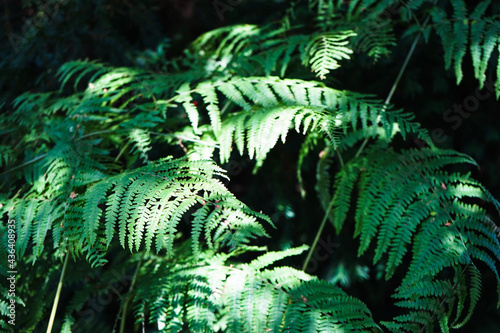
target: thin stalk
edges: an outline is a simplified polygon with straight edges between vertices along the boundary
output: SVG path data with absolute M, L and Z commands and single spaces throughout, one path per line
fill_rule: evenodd
M 394 93 L 405 70 L 414 51 L 422 33 L 430 18 L 431 17 L 427 17 L 423 24 L 422 28 L 415 38 L 406 58 L 390 91 L 384 103 L 384 109 L 387 107 L 391 100 Z
M 134 286 L 135 285 L 139 270 L 143 260 L 145 252 L 143 252 L 139 261 L 137 265 L 135 273 L 129 290 L 128 295 L 124 303 L 122 311 L 120 327 L 120 333 L 124 333 L 125 329 L 126 318 L 126 314 L 128 309 L 128 305 L 130 301 L 132 298 L 132 294 Z
M 82 139 L 88 137 L 101 134 L 117 132 L 124 132 L 129 130 L 111 129 L 113 130 L 105 130 L 93 132 L 86 134 L 78 138 L 78 139 Z
M 63 267 L 58 285 L 55 297 L 53 303 L 53 305 L 48 325 L 46 333 L 51 333 L 54 321 L 61 292 L 64 279 L 68 261 L 69 257 L 69 253 L 66 253 L 66 256 L 64 262 Z
M 342 156 L 339 151 L 340 150 L 336 149 L 336 153 L 339 159 L 339 161 L 342 169 L 344 166 L 344 162 Z
M 129 146 L 130 142 L 130 139 L 123 147 L 120 151 L 116 158 L 115 158 L 114 162 L 116 163 L 125 151 L 128 146 Z
M 41 155 L 30 160 L 20 165 L 14 167 L 1 173 L 0 176 L 4 176 L 3 175 L 13 171 L 19 169 L 28 165 L 36 162 L 46 157 L 47 156 L 47 152 L 46 154 Z
M 228 100 L 225 104 L 223 108 L 221 109 L 220 114 L 223 115 L 228 108 L 231 102 Z
M 430 17 L 427 17 L 425 21 L 422 26 L 421 30 L 415 38 L 403 64 L 396 78 L 386 99 L 382 108 L 383 112 L 387 108 L 399 83 L 408 64 L 410 59 L 412 56 L 417 45 L 423 30 L 429 21 Z M 312 256 L 312 254 L 318 242 L 327 220 L 331 209 L 333 205 L 333 197 L 326 212 L 322 222 L 318 230 L 314 241 L 310 249 L 307 257 L 302 269 L 304 271 L 308 264 Z M 370 138 L 365 138 L 365 139 L 356 153 L 355 158 L 359 157 L 359 156 L 365 147 L 369 139 Z
M 321 234 L 325 226 L 328 219 L 328 217 L 333 206 L 334 200 L 334 198 L 332 198 L 322 221 L 312 245 L 309 251 L 306 259 L 303 265 L 302 270 L 304 272 L 312 256 L 314 250 L 317 245 L 318 242 Z
M 403 64 L 398 74 L 384 103 L 382 107 L 382 111 L 385 111 L 389 104 L 398 85 L 409 62 L 409 61 L 413 54 L 417 44 L 424 29 L 428 23 L 430 17 L 428 16 L 424 22 L 420 31 L 415 38 Z M 367 136 L 357 152 L 354 158 L 356 158 L 360 155 L 369 139 Z

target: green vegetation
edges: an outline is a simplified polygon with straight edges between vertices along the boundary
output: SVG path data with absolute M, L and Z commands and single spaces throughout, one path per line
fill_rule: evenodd
M 28 37 L 12 32 L 26 24 L 8 15 L 3 18 L 9 47 L 1 61 L 0 140 L 1 283 L 0 324 L 2 330 L 28 332 L 385 332 L 491 331 L 500 321 L 496 309 L 500 304 L 500 231 L 496 224 L 500 213 L 498 161 L 488 156 L 487 142 L 498 142 L 496 114 L 488 119 L 485 108 L 498 110 L 500 94 L 500 6 L 487 0 L 468 5 L 465 1 L 313 0 L 285 4 L 280 1 L 216 1 L 202 5 L 192 1 L 170 3 L 184 19 L 175 27 L 161 24 L 162 7 L 154 0 L 136 6 L 114 1 L 62 1 L 4 3 L 14 13 L 34 11 L 33 17 L 46 17 Z M 196 20 L 204 22 L 183 36 L 181 26 Z M 473 137 L 466 122 L 481 125 L 480 136 Z M 194 8 L 199 8 L 204 16 L 196 19 Z M 79 35 L 94 36 L 90 43 Z M 453 131 L 444 130 L 441 118 Z

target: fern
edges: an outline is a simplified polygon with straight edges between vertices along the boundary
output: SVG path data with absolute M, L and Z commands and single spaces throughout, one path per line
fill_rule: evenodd
M 314 1 L 310 0 L 309 4 L 311 8 L 316 7 L 317 14 L 316 18 L 318 27 L 322 32 L 326 32 L 330 30 L 350 30 L 354 32 L 353 36 L 350 40 L 349 46 L 353 51 L 365 53 L 376 61 L 383 56 L 389 56 L 390 52 L 390 47 L 396 45 L 396 41 L 391 20 L 390 8 L 394 5 L 396 1 L 349 1 L 348 3 L 336 1 Z
M 150 136 L 148 132 L 142 129 L 133 129 L 130 133 L 130 139 L 134 142 L 135 146 L 134 148 L 138 150 L 144 162 L 148 162 L 148 157 L 147 153 L 151 148 L 151 140 Z
M 294 331 L 310 331 L 335 330 L 364 331 L 377 328 L 366 306 L 358 300 L 347 295 L 338 288 L 294 269 L 286 267 L 265 268 L 275 262 L 291 255 L 297 255 L 304 251 L 304 247 L 281 252 L 268 252 L 247 264 L 227 265 L 228 255 L 211 256 L 206 254 L 202 262 L 193 263 L 185 262 L 181 259 L 170 267 L 156 266 L 154 273 L 142 281 L 146 285 L 155 285 L 162 293 L 152 293 L 153 288 L 139 288 L 144 291 L 136 296 L 136 319 L 144 318 L 144 313 L 151 313 L 151 319 L 159 331 L 177 332 L 187 327 L 190 331 L 203 332 L 209 331 L 215 322 L 229 332 L 271 331 L 275 332 Z M 339 312 L 338 307 L 345 307 L 345 311 Z
M 443 8 L 437 6 L 433 7 L 430 13 L 435 31 L 442 40 L 444 51 L 445 66 L 447 69 L 453 66 L 457 79 L 457 83 L 460 83 L 463 77 L 462 65 L 468 46 L 472 59 L 472 64 L 474 68 L 474 73 L 480 84 L 481 89 L 486 81 L 486 73 L 491 64 L 490 61 L 494 49 L 499 47 L 499 40 L 498 38 L 500 26 L 497 20 L 485 16 L 485 11 L 490 4 L 489 0 L 479 2 L 470 14 L 466 4 L 463 0 L 457 1 L 450 1 L 453 11 L 451 15 L 446 12 Z M 500 77 L 497 70 L 497 80 L 488 90 L 495 92 L 497 99 L 500 97 Z M 409 6 L 413 9 L 417 9 L 423 2 L 418 2 Z M 497 63 L 500 63 L 499 59 L 495 59 Z
M 325 79 L 325 75 L 331 71 L 339 67 L 338 60 L 345 59 L 349 59 L 349 55 L 353 52 L 344 45 L 348 44 L 347 38 L 356 35 L 352 32 L 348 31 L 343 33 L 328 35 L 321 35 L 317 37 L 309 44 L 308 51 L 310 58 L 309 63 L 311 64 L 311 68 L 321 80 Z
M 259 166 L 263 162 L 267 154 L 280 138 L 283 143 L 290 128 L 295 128 L 296 131 L 305 133 L 319 129 L 328 136 L 334 147 L 339 143 L 341 132 L 346 132 L 349 124 L 356 129 L 359 123 L 364 128 L 370 127 L 375 135 L 377 126 L 383 128 L 388 140 L 400 130 L 404 136 L 409 132 L 416 132 L 420 138 L 430 142 L 427 132 L 411 122 L 411 116 L 398 111 L 382 111 L 382 102 L 371 100 L 370 96 L 339 91 L 314 83 L 288 79 L 250 77 L 252 78 L 235 78 L 228 81 L 209 84 L 203 83 L 193 89 L 184 88 L 178 91 L 180 101 L 188 114 L 195 131 L 200 117 L 196 107 L 190 102 L 193 98 L 188 96 L 194 93 L 205 94 L 205 89 L 215 89 L 239 107 L 243 108 L 242 112 L 234 113 L 226 117 L 222 122 L 219 138 L 221 161 L 228 161 L 233 141 L 242 154 L 247 147 L 250 158 L 255 157 Z M 218 120 L 211 120 L 212 127 L 218 128 Z M 217 117 L 213 115 L 209 119 L 218 119 L 221 115 Z
M 418 327 L 425 326 L 439 313 L 438 320 L 443 327 L 460 326 L 469 319 L 480 293 L 480 273 L 476 267 L 480 260 L 491 269 L 500 283 L 497 268 L 500 244 L 492 228 L 488 225 L 485 211 L 475 205 L 467 204 L 466 198 L 475 198 L 490 202 L 499 210 L 500 206 L 482 186 L 465 175 L 454 173 L 450 174 L 440 171 L 445 165 L 460 163 L 476 164 L 467 156 L 450 151 L 437 151 L 429 149 L 404 151 L 398 154 L 391 149 L 374 147 L 363 156 L 348 162 L 337 175 L 333 187 L 333 195 L 327 197 L 333 203 L 330 218 L 338 233 L 343 228 L 350 206 L 354 186 L 361 188 L 355 205 L 355 227 L 354 236 L 360 238 L 358 255 L 365 253 L 372 243 L 376 241 L 373 258 L 374 265 L 385 257 L 385 272 L 387 280 L 393 276 L 397 268 L 401 266 L 411 244 L 411 261 L 405 277 L 393 296 L 399 300 L 396 305 L 417 311 L 394 318 L 395 322 L 383 323 L 393 331 L 415 331 Z M 444 280 L 439 278 L 439 273 L 452 268 L 455 272 L 452 278 Z M 471 290 L 470 301 L 463 295 L 460 290 Z M 464 319 L 460 317 L 464 307 L 468 313 Z M 470 282 L 466 278 L 466 271 L 470 272 Z M 428 269 L 422 270 L 424 264 Z M 323 200 L 324 205 L 330 202 Z
M 418 12 L 426 5 L 432 6 L 428 14 L 432 22 L 432 28 L 440 38 L 443 45 L 445 65 L 446 69 L 453 67 L 458 83 L 463 79 L 462 65 L 468 48 L 471 55 L 475 75 L 482 89 L 487 79 L 487 72 L 493 67 L 495 62 L 500 63 L 499 59 L 492 58 L 494 50 L 498 50 L 499 46 L 498 36 L 500 27 L 497 18 L 484 15 L 491 4 L 489 0 L 480 1 L 475 7 L 469 10 L 465 1 L 457 0 L 440 2 L 436 6 L 436 1 L 429 0 L 411 1 L 399 4 L 393 0 L 383 1 L 361 0 L 345 2 L 339 2 L 331 0 L 323 1 L 309 0 L 311 8 L 316 8 L 319 20 L 318 25 L 323 30 L 340 28 L 353 30 L 358 36 L 353 39 L 354 49 L 366 52 L 376 60 L 383 55 L 388 55 L 390 46 L 394 45 L 395 40 L 392 31 L 393 24 L 389 23 L 387 19 L 394 19 L 399 16 L 404 22 L 414 20 Z M 498 66 L 489 73 L 495 72 L 497 77 L 496 82 L 487 88 L 492 92 L 496 93 L 497 100 L 500 96 L 500 83 Z M 427 40 L 430 30 L 424 23 L 408 28 L 407 33 L 423 30 Z M 345 20 L 340 19 L 340 13 L 345 16 Z M 390 7 L 397 7 L 396 11 Z M 451 14 L 447 9 L 451 7 Z M 374 33 L 371 29 L 377 29 Z
M 470 156 L 435 146 L 427 130 L 420 127 L 414 114 L 392 107 L 390 101 L 399 77 L 385 102 L 375 95 L 342 90 L 346 74 L 338 70 L 334 81 L 329 72 L 348 64 L 367 66 L 366 55 L 382 67 L 400 56 L 390 53 L 391 47 L 418 32 L 428 43 L 434 30 L 443 44 L 445 68 L 453 67 L 459 83 L 463 79 L 462 66 L 469 48 L 475 77 L 483 88 L 494 64 L 499 42 L 498 17 L 489 16 L 490 2 L 484 0 L 470 10 L 462 0 L 448 2 L 410 1 L 387 18 L 387 11 L 397 4 L 394 0 L 312 1 L 292 4 L 283 18 L 265 26 L 242 24 L 214 29 L 197 38 L 178 58 L 154 59 L 158 73 L 144 68 L 117 67 L 93 60 L 70 61 L 56 72 L 60 82 L 58 91 L 27 92 L 2 105 L 0 151 L 1 180 L 0 213 L 4 221 L 14 220 L 19 277 L 23 279 L 14 302 L 19 308 L 19 331 L 37 331 L 49 318 L 49 305 L 36 294 L 54 295 L 59 272 L 65 289 L 55 325 L 62 332 L 113 331 L 130 323 L 130 307 L 135 315 L 135 329 L 169 332 L 289 332 L 382 331 L 381 325 L 393 332 L 442 331 L 463 327 L 471 318 L 480 300 L 485 278 L 492 275 L 500 295 L 500 235 L 493 220 L 500 205 L 486 188 L 464 171 L 464 165 L 478 167 Z M 360 262 L 368 257 L 387 281 L 398 314 L 382 313 L 375 319 L 366 305 L 335 284 L 342 279 L 329 273 L 342 271 L 352 252 Z M 248 156 L 254 172 L 271 178 L 287 164 L 297 161 L 297 182 L 304 208 L 301 219 L 282 219 L 283 209 L 300 200 L 290 186 L 274 190 L 272 181 L 241 186 L 242 173 L 233 184 L 221 166 L 239 156 Z M 316 233 L 316 238 L 304 264 L 306 268 L 327 220 L 341 237 L 350 233 L 356 240 L 325 265 L 327 281 L 291 267 L 308 247 L 299 245 Z M 88 324 L 80 313 L 91 310 L 93 300 L 112 294 L 110 304 L 103 313 L 119 310 L 113 323 L 99 314 L 94 322 Z M 275 194 L 271 197 L 263 195 L 249 207 L 233 195 L 243 188 L 252 192 L 263 187 Z M 2 222 L 0 259 L 7 263 L 7 226 Z M 317 198 L 308 192 L 316 178 Z M 0 314 L 7 314 L 6 302 L 1 301 Z M 277 221 L 278 236 L 268 230 Z M 416 137 L 420 149 L 408 148 Z M 0 319 L 0 328 L 9 330 L 6 320 Z M 369 31 L 369 23 L 376 25 L 379 31 Z M 0 274 L 9 274 L 2 263 Z M 419 40 L 416 36 L 409 56 Z M 499 80 L 494 88 L 499 97 Z
M 74 199 L 73 210 L 83 213 L 83 224 L 67 232 L 67 237 L 78 242 L 80 248 L 94 246 L 101 229 L 106 234 L 105 245 L 109 246 L 116 232 L 122 247 L 128 246 L 131 250 L 139 251 L 144 240 L 146 254 L 150 251 L 154 241 L 156 253 L 165 248 L 169 254 L 173 252 L 173 243 L 178 225 L 185 213 L 197 205 L 201 206 L 192 214 L 195 216 L 192 234 L 193 248 L 198 251 L 202 228 L 198 215 L 204 215 L 205 235 L 210 247 L 227 245 L 234 246 L 248 242 L 253 237 L 266 235 L 264 229 L 257 221 L 256 217 L 272 222 L 263 215 L 252 212 L 233 197 L 213 176 L 222 175 L 223 170 L 207 162 L 162 161 L 133 171 L 108 178 L 93 185 L 83 194 Z M 100 226 L 100 215 L 105 215 L 104 225 Z M 105 212 L 99 207 L 99 203 L 106 204 Z

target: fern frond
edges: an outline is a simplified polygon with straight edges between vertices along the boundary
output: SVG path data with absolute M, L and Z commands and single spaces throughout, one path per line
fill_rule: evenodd
M 254 25 L 245 24 L 243 25 L 235 25 L 216 29 L 202 35 L 192 43 L 192 47 L 203 55 L 207 53 L 210 55 L 212 52 L 216 59 L 223 59 L 239 53 L 247 44 L 249 39 L 260 32 L 260 29 Z
M 355 51 L 363 52 L 374 59 L 374 63 L 384 56 L 387 57 L 390 53 L 390 47 L 397 45 L 396 44 L 396 38 L 392 26 L 388 21 L 371 21 L 369 26 L 367 26 L 363 29 L 358 29 L 359 33 L 352 39 L 353 49 Z M 360 27 L 362 27 L 363 23 L 359 23 Z M 376 30 L 372 31 L 371 27 L 372 27 Z
M 466 4 L 463 0 L 452 1 L 453 11 L 450 19 L 444 9 L 435 6 L 431 11 L 431 16 L 437 33 L 440 37 L 443 43 L 445 63 L 447 69 L 453 65 L 457 79 L 457 84 L 461 82 L 463 76 L 462 71 L 462 64 L 468 45 L 472 58 L 472 64 L 474 68 L 474 73 L 480 84 L 481 89 L 484 85 L 487 79 L 486 75 L 494 49 L 500 47 L 500 23 L 497 19 L 485 17 L 485 11 L 490 4 L 490 0 L 481 1 L 469 15 Z M 495 83 L 491 82 L 487 88 L 491 92 L 495 92 L 497 99 L 500 97 L 500 76 L 497 75 L 497 79 Z M 497 64 L 500 64 L 500 59 L 496 59 Z
M 5 145 L 0 145 L 0 167 L 2 167 L 9 164 L 13 158 L 13 153 L 10 147 Z
M 335 90 L 324 86 L 318 83 L 299 80 L 281 79 L 274 77 L 265 78 L 259 77 L 240 78 L 236 77 L 227 81 L 210 83 L 211 87 L 244 110 L 223 116 L 218 112 L 220 108 L 213 107 L 211 113 L 219 113 L 219 117 L 213 115 L 209 117 L 214 120 L 213 128 L 218 127 L 218 118 L 222 119 L 220 134 L 215 136 L 219 140 L 221 161 L 225 162 L 229 158 L 233 141 L 242 155 L 246 146 L 249 156 L 257 160 L 257 166 L 261 165 L 268 153 L 276 144 L 279 139 L 284 143 L 289 129 L 294 128 L 299 132 L 306 133 L 317 131 L 325 133 L 335 147 L 340 141 L 340 132 L 347 133 L 350 125 L 355 129 L 360 125 L 363 129 L 370 128 L 372 135 L 377 134 L 377 128 L 382 127 L 385 132 L 385 139 L 388 140 L 400 131 L 404 137 L 409 132 L 417 133 L 419 137 L 432 144 L 427 132 L 412 121 L 412 116 L 401 111 L 383 110 L 381 101 L 372 100 L 371 96 Z M 200 116 L 198 109 L 192 102 L 193 94 L 207 89 L 209 83 L 205 82 L 192 89 L 185 85 L 174 99 L 183 105 L 195 131 L 198 127 Z M 214 105 L 215 101 L 213 97 L 205 100 L 206 104 Z
M 224 321 L 225 332 L 260 331 L 287 332 L 342 330 L 356 331 L 379 330 L 366 306 L 358 300 L 345 294 L 343 291 L 331 284 L 289 267 L 264 268 L 276 261 L 303 252 L 304 247 L 281 252 L 275 252 L 264 254 L 248 264 L 237 264 L 227 265 L 228 255 L 214 256 L 203 254 L 196 264 L 177 258 L 178 263 L 156 265 L 153 271 L 144 275 L 139 284 L 158 286 L 154 288 L 140 288 L 141 292 L 136 296 L 136 302 L 140 302 L 136 312 L 137 319 L 149 309 L 153 321 L 158 322 L 159 331 L 179 331 L 187 315 L 185 324 L 193 330 L 202 331 L 210 330 L 215 320 Z M 161 292 L 152 293 L 153 289 Z
M 154 239 L 157 252 L 165 248 L 170 255 L 173 250 L 173 243 L 179 222 L 191 208 L 195 208 L 192 235 L 195 239 L 192 247 L 196 250 L 200 247 L 198 242 L 203 222 L 211 248 L 216 243 L 220 246 L 226 245 L 235 246 L 247 242 L 249 238 L 266 235 L 265 230 L 257 219 L 272 223 L 265 215 L 252 212 L 232 196 L 216 177 L 222 175 L 223 170 L 206 161 L 187 161 L 177 160 L 167 161 L 163 160 L 129 172 L 107 178 L 93 185 L 83 194 L 78 197 L 84 212 L 80 225 L 70 232 L 75 235 L 67 237 L 79 239 L 80 246 L 93 246 L 96 242 L 98 232 L 105 232 L 107 247 L 117 233 L 121 246 L 138 251 L 144 243 L 146 252 L 150 251 Z M 100 221 L 104 212 L 104 220 Z M 101 205 L 106 205 L 105 209 Z
M 79 83 L 82 79 L 82 78 L 91 73 L 94 72 L 92 76 L 90 77 L 89 82 L 93 82 L 96 77 L 103 74 L 107 72 L 108 70 L 105 65 L 95 61 L 82 60 L 84 61 L 76 61 L 68 62 L 61 66 L 57 73 L 61 81 L 61 91 L 69 80 L 74 78 L 74 90 L 76 91 Z
M 327 34 L 321 34 L 313 39 L 306 48 L 307 52 L 309 56 L 306 58 L 311 66 L 312 71 L 322 80 L 324 80 L 330 71 L 340 67 L 339 61 L 343 59 L 350 59 L 350 55 L 353 51 L 347 46 L 349 43 L 348 39 L 356 34 L 351 31 L 343 31 Z
M 140 152 L 140 155 L 143 160 L 144 164 L 148 162 L 148 157 L 147 153 L 151 148 L 151 138 L 148 131 L 141 129 L 136 128 L 136 129 L 131 130 L 129 134 L 130 138 L 134 144 L 135 145 L 134 149 Z
M 365 155 L 351 160 L 337 174 L 333 187 L 333 206 L 330 218 L 338 233 L 344 224 L 351 204 L 353 187 L 360 188 L 356 203 L 354 236 L 360 236 L 358 255 L 364 254 L 375 239 L 374 264 L 386 256 L 385 273 L 389 279 L 403 263 L 403 257 L 411 255 L 410 265 L 402 282 L 393 296 L 399 300 L 396 305 L 419 311 L 395 318 L 395 322 L 383 324 L 392 330 L 411 331 L 410 327 L 431 327 L 436 319 L 442 327 L 453 324 L 459 326 L 467 322 L 479 298 L 480 274 L 474 263 L 481 261 L 491 269 L 500 285 L 498 269 L 500 254 L 500 243 L 482 208 L 466 203 L 473 198 L 496 204 L 482 186 L 465 175 L 441 171 L 444 166 L 460 163 L 476 164 L 468 156 L 451 151 L 430 149 L 410 150 L 397 154 L 390 148 L 379 148 L 375 144 Z M 454 278 L 441 280 L 439 273 L 455 268 Z M 471 289 L 470 302 L 466 302 L 466 296 L 460 288 Z M 471 279 L 465 279 L 462 275 L 468 266 Z M 468 312 L 464 318 L 460 318 L 464 308 Z M 452 311 L 456 306 L 458 310 L 453 318 Z M 428 268 L 424 271 L 420 270 L 423 265 Z M 436 312 L 443 315 L 433 316 Z M 454 303 L 456 297 L 460 302 Z

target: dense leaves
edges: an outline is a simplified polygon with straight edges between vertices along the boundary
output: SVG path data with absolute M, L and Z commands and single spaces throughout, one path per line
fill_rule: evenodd
M 415 121 L 426 114 L 425 105 L 399 94 L 397 108 L 390 103 L 399 84 L 416 95 L 420 89 L 399 78 L 422 72 L 431 76 L 452 67 L 457 83 L 473 82 L 479 86 L 463 103 L 466 110 L 479 103 L 480 89 L 498 98 L 500 91 L 498 6 L 486 0 L 469 7 L 465 1 L 411 1 L 404 6 L 391 0 L 309 1 L 284 4 L 279 1 L 253 2 L 274 9 L 268 18 L 247 3 L 218 1 L 198 6 L 195 1 L 171 2 L 183 22 L 194 22 L 193 13 L 205 13 L 196 21 L 231 20 L 238 24 L 207 29 L 200 37 L 163 34 L 180 28 L 160 24 L 161 5 L 154 1 L 122 8 L 112 1 L 96 1 L 97 25 L 79 24 L 89 13 L 91 6 L 77 1 L 74 8 L 64 1 L 5 3 L 17 14 L 35 11 L 39 17 L 51 13 L 34 37 L 12 44 L 13 28 L 21 28 L 19 20 L 7 14 L 8 39 L 15 52 L 0 62 L 3 94 L 0 98 L 0 155 L 1 273 L 3 277 L 0 326 L 3 330 L 42 331 L 52 324 L 50 300 L 59 298 L 53 331 L 70 332 L 106 331 L 219 332 L 332 332 L 355 331 L 432 332 L 464 327 L 483 315 L 476 308 L 494 303 L 485 288 L 500 289 L 499 201 L 472 175 L 480 164 L 463 152 L 442 148 L 434 130 L 428 131 Z M 52 59 L 38 59 L 41 68 L 32 82 L 23 84 L 22 77 L 34 60 L 33 49 Z M 103 46 L 94 29 L 103 29 L 102 23 L 114 28 L 103 38 L 113 42 Z M 132 22 L 142 42 L 137 45 L 121 37 L 134 35 L 124 22 Z M 95 51 L 78 52 L 87 46 L 78 35 L 93 36 Z M 77 41 L 65 57 L 62 49 L 67 38 Z M 440 90 L 444 86 L 437 75 L 431 79 Z M 56 36 L 62 40 L 45 46 L 44 41 Z M 414 54 L 431 58 L 424 66 Z M 435 56 L 436 44 L 444 49 L 444 54 Z M 54 288 L 61 277 L 62 293 Z M 454 116 L 470 117 L 460 109 Z M 15 281 L 6 280 L 15 271 Z

